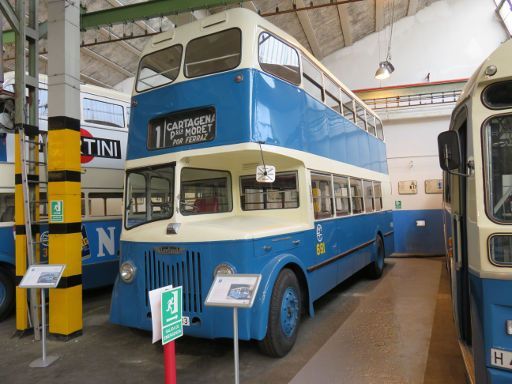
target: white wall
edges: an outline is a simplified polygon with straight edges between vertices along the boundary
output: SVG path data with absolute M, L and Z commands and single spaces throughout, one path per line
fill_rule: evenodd
M 507 36 L 494 11 L 495 7 L 493 0 L 440 0 L 421 10 L 416 15 L 404 18 L 395 23 L 392 42 L 392 62 L 396 69 L 389 79 L 380 82 L 373 77 L 379 62 L 385 59 L 389 31 L 389 27 L 379 33 L 374 33 L 357 42 L 352 46 L 340 50 L 324 58 L 323 63 L 344 83 L 351 89 L 359 89 L 425 82 L 426 74 L 430 73 L 430 81 L 436 81 L 463 78 L 468 78 L 481 63 Z
M 385 122 L 385 130 L 389 171 L 392 187 L 393 201 L 401 201 L 401 210 L 440 209 L 442 206 L 442 194 L 425 194 L 425 179 L 442 179 L 442 173 L 439 167 L 437 151 L 437 134 L 448 129 L 451 116 L 445 113 L 444 116 L 394 120 Z M 398 182 L 413 180 L 417 182 L 417 195 L 399 195 L 398 190 Z

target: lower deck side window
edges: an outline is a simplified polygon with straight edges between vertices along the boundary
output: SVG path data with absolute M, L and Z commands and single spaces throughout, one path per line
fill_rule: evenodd
M 274 183 L 261 183 L 257 182 L 255 176 L 243 176 L 240 178 L 241 188 L 241 206 L 244 211 L 255 210 L 278 209 L 299 208 L 299 201 L 297 183 L 297 172 L 284 172 L 282 173 L 277 173 Z
M 333 213 L 332 196 L 331 175 L 311 174 L 311 179 L 314 211 L 315 219 L 322 219 L 331 217 Z
M 14 193 L 0 193 L 0 222 L 14 222 Z
M 362 213 L 364 209 L 363 200 L 363 192 L 362 181 L 358 179 L 352 178 L 350 178 L 350 187 L 352 203 L 352 212 L 355 213 Z

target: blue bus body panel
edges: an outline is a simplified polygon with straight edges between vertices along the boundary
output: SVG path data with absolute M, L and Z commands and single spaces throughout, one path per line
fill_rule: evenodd
M 470 273 L 471 309 L 471 316 L 473 340 L 473 352 L 474 356 L 476 383 L 491 384 L 512 383 L 512 372 L 495 367 L 491 365 L 491 348 L 512 352 L 512 336 L 506 334 L 506 320 L 512 320 L 512 280 L 504 280 L 484 279 Z
M 0 227 L 0 262 L 9 264 L 14 265 L 14 234 L 12 225 L 7 227 Z
M 112 285 L 118 272 L 119 260 L 119 241 L 121 229 L 121 219 L 113 219 L 109 220 L 84 221 L 82 225 L 82 282 L 84 290 L 103 286 Z M 13 226 L 10 227 L 0 228 L 0 261 L 13 266 L 15 265 L 15 243 L 13 233 Z M 46 263 L 48 256 L 48 248 L 43 245 L 41 248 L 41 261 Z M 44 226 L 41 227 L 42 232 L 47 234 L 47 228 Z
M 191 326 L 185 328 L 185 334 L 208 338 L 232 337 L 232 314 L 230 309 L 204 306 L 204 302 L 213 279 L 214 267 L 223 262 L 233 265 L 238 273 L 262 273 L 262 280 L 253 308 L 239 311 L 240 339 L 261 339 L 265 336 L 272 289 L 280 271 L 285 267 L 291 267 L 304 277 L 309 301 L 304 304 L 313 315 L 313 301 L 342 281 L 372 261 L 375 256 L 375 239 L 378 232 L 383 233 L 390 228 L 392 216 L 390 211 L 317 222 L 313 230 L 280 236 L 249 240 L 187 243 L 157 243 L 121 242 L 121 262 L 131 261 L 137 269 L 137 275 L 133 282 L 127 284 L 117 279 L 114 288 L 111 307 L 110 320 L 121 325 L 150 330 L 151 320 L 148 291 L 170 284 L 184 286 L 184 315 L 190 317 Z M 367 242 L 371 244 L 315 271 L 308 272 L 308 268 Z M 326 246 L 326 254 L 317 255 L 317 224 L 322 225 L 323 241 Z M 173 246 L 181 250 L 179 255 L 164 255 L 157 253 L 157 248 L 162 245 Z M 387 247 L 392 246 L 392 238 L 388 237 L 384 239 Z M 266 250 L 265 245 L 270 245 L 272 249 Z
M 134 96 L 137 108 L 132 113 L 128 142 L 128 160 L 181 151 L 216 146 L 262 141 L 268 144 L 299 150 L 379 172 L 388 173 L 385 145 L 382 141 L 371 135 L 295 86 L 254 69 L 245 69 L 209 76 L 167 86 Z M 206 107 L 213 105 L 216 109 L 216 136 L 213 141 L 156 150 L 148 150 L 146 145 L 148 121 L 157 117 L 184 110 Z M 245 80 L 237 84 L 234 79 L 240 73 Z M 218 93 L 222 88 L 222 98 Z
M 83 228 L 82 235 L 86 234 L 89 249 L 89 253 L 86 252 L 86 245 L 83 243 L 82 256 L 83 289 L 87 289 L 95 288 L 113 284 L 118 272 L 119 262 L 119 242 L 121 230 L 121 220 L 116 219 L 114 220 L 88 221 L 83 223 Z

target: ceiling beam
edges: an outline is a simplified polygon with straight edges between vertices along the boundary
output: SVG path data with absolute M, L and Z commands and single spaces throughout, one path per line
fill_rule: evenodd
M 125 41 L 121 40 L 120 41 L 120 36 L 117 35 L 109 30 L 105 28 L 100 28 L 100 33 L 108 39 L 112 38 L 112 36 L 115 40 L 115 43 L 118 44 L 135 55 L 139 57 L 142 51 L 130 44 Z
M 82 30 L 86 30 L 102 26 L 111 25 L 158 17 L 164 17 L 169 15 L 182 13 L 217 6 L 223 6 L 232 3 L 239 3 L 241 0 L 175 0 L 171 1 L 167 0 L 152 0 L 150 1 L 142 2 L 83 14 L 81 16 L 80 26 Z
M 296 13 L 298 17 L 300 23 L 303 29 L 314 56 L 320 61 L 323 57 L 322 51 L 319 44 L 314 31 L 311 20 L 309 16 L 308 11 L 298 11 Z M 298 8 L 301 8 L 305 6 L 303 0 L 296 0 L 295 3 Z
M 418 0 L 409 0 L 407 16 L 411 16 L 416 14 L 418 10 Z
M 341 28 L 345 46 L 349 46 L 353 44 L 353 39 L 352 28 L 348 12 L 347 5 L 338 5 L 337 7 L 340 23 Z
M 0 0 L 0 8 L 1 12 L 7 20 L 10 25 L 15 31 L 19 31 L 20 26 L 20 22 L 17 16 L 15 11 L 12 6 L 9 2 L 8 0 Z
M 392 0 L 376 0 L 375 17 L 375 32 L 379 32 L 380 31 L 384 28 L 384 20 L 385 16 L 384 11 L 384 3 L 387 1 L 394 1 Z
M 80 52 L 85 54 L 85 55 L 90 57 L 98 61 L 107 65 L 113 69 L 119 72 L 128 77 L 134 76 L 134 73 L 115 63 L 98 53 L 88 48 L 82 48 Z

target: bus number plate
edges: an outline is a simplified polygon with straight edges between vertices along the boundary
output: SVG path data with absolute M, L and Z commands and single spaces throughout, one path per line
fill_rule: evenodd
M 151 120 L 148 125 L 147 145 L 149 150 L 196 144 L 214 140 L 216 128 L 216 113 L 213 107 L 212 107 L 177 112 Z
M 498 349 L 491 348 L 491 364 L 494 366 L 498 367 L 512 370 L 512 352 Z

